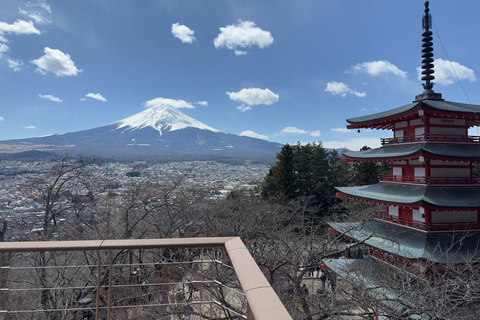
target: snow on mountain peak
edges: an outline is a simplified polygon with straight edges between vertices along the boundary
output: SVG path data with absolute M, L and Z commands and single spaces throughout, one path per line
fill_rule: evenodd
M 124 128 L 131 130 L 142 129 L 142 128 L 151 127 L 158 131 L 161 135 L 163 131 L 173 131 L 190 127 L 216 132 L 220 132 L 220 131 L 204 124 L 186 115 L 177 109 L 167 105 L 163 105 L 161 106 L 155 106 L 147 109 L 139 113 L 114 123 L 114 124 L 118 125 L 117 129 Z

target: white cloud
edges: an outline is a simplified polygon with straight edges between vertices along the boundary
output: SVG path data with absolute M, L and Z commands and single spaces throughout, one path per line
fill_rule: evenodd
M 16 72 L 21 70 L 23 65 L 23 62 L 20 60 L 8 59 L 10 60 L 7 60 L 9 64 L 9 68 L 14 69 L 12 70 Z M 1 43 L 0 45 L 1 47 Z
M 38 94 L 38 98 L 39 96 L 40 98 L 45 99 L 56 102 L 62 102 L 64 101 L 59 98 L 52 95 L 47 94 L 47 95 Z
M 51 9 L 49 5 L 46 1 L 43 0 L 39 0 L 37 5 L 41 8 L 49 13 L 51 13 Z M 30 6 L 32 6 L 31 3 Z
M 32 21 L 26 21 L 17 19 L 17 21 L 12 24 L 9 24 L 5 22 L 0 22 L 0 34 L 8 33 L 11 34 L 40 34 L 40 30 L 36 29 Z
M 0 42 L 4 42 L 7 43 L 8 41 L 5 37 L 1 35 L 1 32 L 0 34 Z
M 407 77 L 407 72 L 401 70 L 396 66 L 388 61 L 384 60 L 380 60 L 378 61 L 364 62 L 358 64 L 353 67 L 355 71 L 364 72 L 372 76 L 388 75 L 391 74 L 400 77 L 404 79 Z
M 196 104 L 204 106 L 208 106 L 208 102 L 206 101 L 197 101 Z
M 28 126 L 26 126 L 22 128 L 29 129 L 36 129 L 36 127 L 32 125 Z
M 279 101 L 279 95 L 274 93 L 270 89 L 250 88 L 246 88 L 248 89 L 243 89 L 238 92 L 225 92 L 231 100 L 245 103 L 250 106 L 255 105 L 270 105 L 275 103 Z
M 253 109 L 249 106 L 241 105 L 242 106 L 239 106 L 236 108 L 242 112 L 245 112 L 250 110 Z
M 254 132 L 250 130 L 245 130 L 247 131 L 242 131 L 239 135 L 241 136 L 245 136 L 259 139 L 266 140 L 270 138 L 268 136 L 259 134 Z
M 1 57 L 4 55 L 2 54 L 9 51 L 9 47 L 6 44 L 0 43 L 0 57 Z
M 4 121 L 4 118 L 2 117 L 0 117 L 0 121 Z
M 86 101 L 88 99 L 84 98 L 80 98 L 81 101 Z
M 52 49 L 48 47 L 45 47 L 44 50 L 45 55 L 35 60 L 30 62 L 38 66 L 37 67 L 36 71 L 45 74 L 49 71 L 53 73 L 58 76 L 75 76 L 83 70 L 77 69 L 73 61 L 71 60 L 70 55 L 66 54 L 61 51 L 57 49 Z
M 232 50 L 234 50 L 236 55 L 242 55 L 246 54 L 246 50 L 237 50 L 240 48 L 248 48 L 253 46 L 257 46 L 262 49 L 271 45 L 274 39 L 269 31 L 261 30 L 263 29 L 257 27 L 253 21 L 245 21 L 239 20 L 237 25 L 228 25 L 224 27 L 220 27 L 220 32 L 214 40 L 214 45 L 217 49 L 223 47 Z
M 453 84 L 457 79 L 457 75 L 460 80 L 469 80 L 471 83 L 477 80 L 473 70 L 467 67 L 456 62 L 447 60 L 439 59 L 434 59 L 434 74 L 435 78 L 434 82 L 439 84 L 446 85 Z M 421 80 L 422 75 L 421 73 L 422 69 L 418 66 L 417 71 L 418 79 Z
M 42 12 L 38 11 L 31 10 L 31 11 L 24 10 L 19 7 L 19 13 L 27 16 L 32 19 L 38 24 L 51 24 L 52 21 L 43 16 Z
M 367 146 L 371 148 L 376 148 L 381 147 L 380 138 L 356 138 L 358 139 L 353 139 L 345 141 L 323 141 L 322 144 L 325 148 L 338 149 L 346 148 L 353 151 L 359 151 L 363 146 Z
M 183 43 L 191 43 L 197 39 L 194 36 L 194 31 L 184 25 L 180 25 L 179 23 L 174 23 L 173 25 L 172 23 L 171 33 Z
M 185 108 L 189 109 L 193 109 L 194 107 L 192 104 L 183 100 L 178 99 L 178 100 L 171 99 L 159 97 L 145 102 L 145 106 L 148 107 L 166 106 L 170 106 L 178 109 Z
M 332 128 L 331 131 L 342 133 L 352 133 L 355 132 L 351 130 L 346 128 Z
M 321 136 L 321 132 L 318 130 L 316 131 L 311 131 L 310 134 L 312 137 L 319 137 Z
M 332 82 L 328 82 L 325 91 L 329 92 L 334 95 L 339 95 L 342 97 L 344 97 L 348 95 L 354 95 L 354 96 L 362 98 L 367 96 L 366 91 L 360 92 L 350 89 L 347 85 L 341 82 L 330 81 Z
M 289 126 L 281 130 L 281 133 L 294 134 L 306 134 L 307 132 L 307 131 L 297 128 L 293 126 Z
M 247 53 L 247 51 L 237 50 L 235 50 L 235 55 L 239 56 L 244 55 L 248 54 Z
M 101 101 L 106 102 L 107 100 L 107 99 L 103 97 L 100 93 L 90 93 L 86 94 L 86 96 L 87 97 Z

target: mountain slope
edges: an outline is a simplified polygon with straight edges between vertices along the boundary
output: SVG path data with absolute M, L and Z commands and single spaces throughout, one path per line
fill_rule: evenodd
M 27 139 L 0 141 L 0 152 L 36 150 L 51 151 L 59 153 L 72 153 L 93 154 L 103 157 L 121 159 L 161 159 L 165 160 L 182 159 L 240 158 L 245 159 L 273 159 L 282 145 L 258 139 L 225 133 L 210 127 L 184 114 L 175 108 L 162 106 L 150 108 L 128 118 L 100 127 L 74 132 Z

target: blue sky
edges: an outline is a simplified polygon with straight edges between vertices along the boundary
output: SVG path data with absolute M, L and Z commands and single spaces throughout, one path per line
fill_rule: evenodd
M 417 76 L 421 55 L 421 23 L 424 1 L 346 0 L 279 0 L 271 1 L 249 0 L 100 0 L 38 1 L 0 0 L 0 140 L 31 137 L 87 129 L 111 123 L 139 112 L 156 102 L 170 103 L 188 115 L 210 126 L 228 133 L 256 136 L 275 142 L 286 143 L 322 141 L 325 147 L 357 149 L 364 145 L 379 146 L 379 137 L 388 137 L 392 133 L 385 131 L 347 131 L 345 118 L 360 116 L 409 104 L 423 90 Z M 430 3 L 434 24 L 433 30 L 436 77 L 434 91 L 442 93 L 446 100 L 480 104 L 478 43 L 480 2 L 435 0 Z M 451 69 L 452 64 L 467 94 L 462 89 Z

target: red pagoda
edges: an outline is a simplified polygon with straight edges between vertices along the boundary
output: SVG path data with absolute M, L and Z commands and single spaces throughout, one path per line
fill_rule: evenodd
M 380 177 L 379 182 L 372 185 L 337 188 L 337 196 L 372 202 L 381 205 L 385 209 L 375 213 L 374 219 L 366 222 L 342 222 L 328 223 L 332 231 L 350 240 L 368 246 L 368 255 L 360 259 L 327 259 L 323 262 L 337 275 L 357 285 L 370 288 L 368 292 L 379 300 L 378 309 L 385 311 L 383 319 L 398 318 L 389 315 L 388 310 L 404 309 L 402 319 L 438 319 L 431 310 L 407 310 L 413 299 L 420 299 L 404 293 L 402 297 L 393 283 L 388 284 L 382 283 L 375 270 L 399 268 L 420 278 L 427 279 L 445 265 L 475 263 L 480 257 L 480 178 L 473 175 L 474 165 L 480 161 L 480 137 L 468 135 L 468 128 L 480 125 L 480 105 L 476 105 L 445 101 L 440 93 L 433 92 L 434 72 L 431 21 L 428 1 L 426 1 L 423 19 L 422 50 L 422 76 L 424 91 L 411 103 L 392 110 L 355 118 L 347 119 L 349 129 L 385 129 L 393 131 L 393 137 L 383 139 L 381 148 L 356 152 L 343 152 L 345 162 L 388 162 L 392 173 Z

